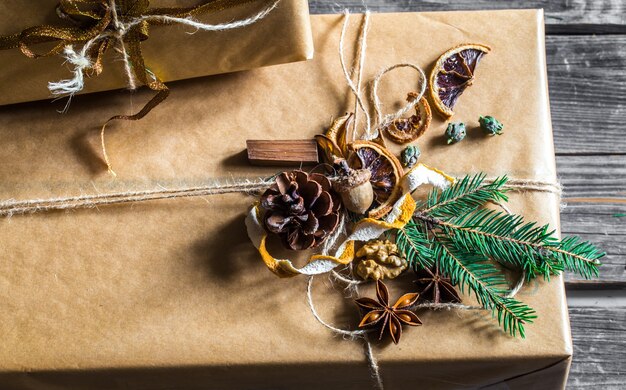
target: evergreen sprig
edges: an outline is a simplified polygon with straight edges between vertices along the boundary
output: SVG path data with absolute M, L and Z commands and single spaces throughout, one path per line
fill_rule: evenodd
M 492 311 L 505 331 L 514 336 L 519 333 L 521 337 L 525 337 L 524 324 L 532 322 L 536 317 L 534 310 L 521 302 L 505 296 L 507 283 L 505 277 L 495 264 L 481 254 L 468 251 L 454 243 L 450 238 L 444 236 L 437 239 L 434 244 L 437 261 L 441 271 L 450 277 L 452 283 L 458 286 L 462 292 L 474 293 L 481 306 Z
M 547 245 L 554 244 L 554 231 L 549 231 L 549 226 L 538 226 L 534 222 L 525 223 L 521 216 L 509 214 L 499 211 L 483 209 L 450 218 L 448 221 L 438 221 L 439 228 L 461 245 L 468 250 L 475 250 L 502 263 L 507 263 L 518 267 L 524 270 L 529 280 L 540 274 L 547 278 L 552 274 L 556 274 L 563 270 L 562 264 L 555 263 L 549 253 L 542 249 Z
M 492 202 L 509 201 L 503 188 L 508 180 L 506 176 L 496 178 L 492 183 L 484 184 L 485 178 L 485 174 L 481 173 L 473 176 L 467 176 L 442 191 L 434 190 L 430 192 L 426 202 L 419 207 L 422 213 L 434 218 L 449 218 L 462 213 L 467 213 L 482 207 L 486 202 Z
M 599 260 L 604 254 L 596 247 L 575 237 L 566 237 L 559 241 L 548 225 L 539 225 L 533 222 L 525 222 L 521 216 L 484 208 L 488 202 L 497 204 L 506 201 L 506 176 L 485 184 L 485 174 L 479 174 L 461 179 L 443 191 L 436 189 L 431 192 L 426 201 L 419 206 L 412 222 L 396 232 L 396 243 L 414 269 L 429 268 L 435 264 L 463 291 L 475 294 L 481 306 L 491 311 L 505 331 L 511 334 L 525 336 L 524 324 L 529 323 L 536 317 L 534 310 L 523 303 L 506 296 L 507 286 L 506 280 L 494 261 L 511 265 L 525 271 L 528 280 L 540 275 L 547 279 L 552 275 L 556 275 L 565 269 L 575 272 L 588 279 L 598 275 Z
M 432 250 L 432 242 L 428 237 L 428 230 L 424 224 L 420 223 L 409 222 L 403 229 L 399 229 L 396 233 L 396 244 L 398 248 L 408 260 L 413 268 L 429 268 L 433 267 L 436 257 Z

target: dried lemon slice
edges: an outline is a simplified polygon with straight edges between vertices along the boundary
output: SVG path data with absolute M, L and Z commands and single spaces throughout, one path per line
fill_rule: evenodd
M 384 129 L 390 139 L 395 142 L 402 144 L 408 143 L 415 140 L 425 133 L 429 126 L 432 118 L 430 107 L 426 99 L 422 97 L 415 107 L 416 113 L 408 118 L 400 118 L 395 120 L 385 127 Z M 417 98 L 416 93 L 408 93 L 407 101 Z
M 349 152 L 347 161 L 349 166 L 354 169 L 368 169 L 371 173 L 370 183 L 372 184 L 374 195 L 374 206 L 368 213 L 368 217 L 378 219 L 388 213 L 402 194 L 402 189 L 399 183 L 403 173 L 402 167 L 398 159 L 385 148 L 375 142 L 359 140 L 348 145 Z
M 430 88 L 430 94 L 436 109 L 444 116 L 450 117 L 454 114 L 453 109 L 458 99 L 465 89 L 473 83 L 476 66 L 481 59 L 483 55 L 490 52 L 490 47 L 480 44 L 463 44 L 447 51 L 439 57 L 434 66 L 429 78 Z

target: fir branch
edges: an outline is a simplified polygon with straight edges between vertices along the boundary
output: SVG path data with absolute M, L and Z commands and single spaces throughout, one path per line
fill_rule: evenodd
M 451 279 L 452 283 L 458 286 L 463 291 L 473 292 L 481 306 L 491 311 L 505 331 L 514 337 L 519 333 L 521 337 L 525 337 L 524 324 L 533 322 L 536 317 L 535 311 L 520 301 L 504 296 L 505 292 L 502 288 L 506 284 L 506 280 L 502 274 L 489 259 L 478 253 L 468 251 L 458 245 L 448 237 L 438 236 L 433 246 L 433 251 L 441 270 Z
M 396 230 L 396 244 L 413 269 L 431 268 L 436 260 L 441 271 L 450 278 L 453 284 L 459 286 L 461 292 L 474 293 L 480 305 L 486 309 L 491 311 L 505 331 L 514 336 L 519 334 L 524 337 L 524 323 L 530 323 L 535 318 L 533 310 L 519 301 L 502 296 L 507 293 L 507 282 L 504 276 L 493 262 L 478 252 L 469 252 L 455 243 L 449 236 L 437 234 L 429 229 L 435 228 L 427 223 L 408 223 L 403 229 Z
M 486 203 L 503 201 L 507 199 L 503 188 L 508 180 L 506 176 L 501 177 L 488 184 L 484 184 L 485 174 L 479 174 L 471 176 L 467 176 L 443 191 L 434 189 L 430 194 L 422 209 L 415 214 L 415 219 L 429 225 L 429 229 L 440 229 L 456 239 L 468 251 L 478 251 L 487 257 L 525 269 L 528 279 L 541 275 L 547 278 L 566 269 L 577 273 L 586 278 L 590 278 L 598 275 L 599 260 L 604 254 L 593 245 L 574 237 L 565 237 L 561 242 L 556 238 L 555 232 L 549 229 L 548 225 L 540 226 L 535 223 L 526 223 L 521 216 L 481 208 Z
M 490 184 L 484 184 L 485 174 L 480 173 L 473 176 L 467 176 L 462 179 L 458 180 L 452 185 L 442 191 L 438 189 L 434 189 L 430 192 L 426 203 L 420 206 L 421 212 L 436 218 L 441 218 L 446 219 L 462 213 L 473 211 L 482 207 L 488 202 L 494 202 L 507 201 L 508 199 L 503 188 L 509 178 L 505 176 L 497 178 Z
M 403 228 L 396 231 L 396 244 L 399 250 L 407 260 L 409 264 L 413 269 L 424 268 L 431 268 L 434 264 L 435 257 L 430 249 L 431 243 L 428 236 L 428 231 L 423 223 L 416 223 L 410 222 Z
M 485 256 L 520 267 L 525 270 L 529 279 L 533 278 L 540 274 L 546 278 L 559 273 L 564 269 L 575 272 L 586 278 L 597 276 L 599 260 L 604 254 L 588 242 L 583 242 L 574 237 L 567 237 L 560 241 L 554 236 L 555 231 L 550 231 L 548 225 L 539 226 L 532 222 L 526 224 L 521 216 L 513 215 L 498 211 L 484 209 L 460 215 L 447 221 L 435 220 L 434 223 L 468 251 L 478 251 Z
M 511 264 L 525 271 L 528 279 L 541 275 L 547 278 L 566 269 L 588 278 L 598 275 L 599 260 L 604 254 L 594 246 L 575 237 L 566 237 L 559 241 L 548 225 L 539 225 L 533 222 L 525 222 L 521 216 L 483 208 L 487 202 L 499 202 L 507 200 L 504 188 L 508 178 L 502 177 L 489 184 L 484 184 L 485 174 L 465 177 L 443 191 L 433 190 L 414 216 L 413 221 L 396 232 L 396 243 L 413 269 L 432 267 L 435 263 L 462 291 L 475 294 L 480 305 L 490 310 L 501 326 L 512 335 L 520 334 L 524 338 L 524 325 L 536 318 L 534 310 L 523 303 L 505 295 L 508 287 L 502 272 L 491 260 Z
M 598 276 L 598 267 L 602 263 L 598 260 L 606 254 L 592 244 L 582 240 L 578 237 L 572 236 L 566 236 L 560 242 L 553 245 L 544 247 L 556 255 L 556 260 L 564 265 L 565 269 L 569 271 L 574 272 L 588 279 Z

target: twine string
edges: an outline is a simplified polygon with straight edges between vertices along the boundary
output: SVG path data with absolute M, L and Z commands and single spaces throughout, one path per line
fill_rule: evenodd
M 357 45 L 358 50 L 357 53 L 358 60 L 357 77 L 357 92 L 360 96 L 363 71 L 365 64 L 365 57 L 367 41 L 367 34 L 369 30 L 370 12 L 367 10 L 364 16 L 364 21 L 361 27 L 361 33 Z M 358 119 L 359 109 L 356 98 L 355 100 L 354 110 L 355 114 L 353 126 L 353 139 L 357 139 Z M 369 136 L 371 126 L 369 113 L 365 113 L 367 124 L 367 136 Z
M 125 75 L 127 79 L 127 87 L 131 90 L 136 90 L 138 81 L 158 93 L 136 114 L 112 116 L 102 127 L 100 134 L 102 155 L 108 171 L 112 176 L 116 177 L 107 150 L 105 140 L 105 133 L 108 124 L 115 120 L 140 120 L 155 107 L 165 100 L 169 94 L 167 86 L 152 72 L 145 65 L 138 42 L 135 37 L 126 43 L 127 36 L 132 38 L 137 26 L 144 24 L 177 24 L 191 27 L 196 30 L 187 33 L 192 35 L 199 31 L 223 31 L 242 28 L 254 24 L 268 16 L 279 4 L 281 0 L 275 0 L 256 13 L 249 17 L 225 23 L 209 24 L 197 21 L 192 16 L 180 17 L 169 15 L 151 14 L 135 17 L 123 22 L 118 14 L 118 5 L 115 0 L 107 0 L 106 5 L 111 15 L 111 24 L 86 42 L 78 52 L 72 45 L 66 45 L 63 49 L 63 56 L 69 64 L 73 65 L 72 78 L 48 83 L 48 88 L 53 95 L 59 98 L 69 97 L 61 113 L 67 112 L 74 95 L 83 90 L 85 85 L 85 75 L 96 68 L 96 75 L 101 71 L 101 57 L 110 39 L 114 39 L 116 50 L 120 53 Z M 92 50 L 97 43 L 101 45 L 95 56 Z
M 374 131 L 380 131 L 385 127 L 395 120 L 400 118 L 416 106 L 424 95 L 427 87 L 427 79 L 423 70 L 417 65 L 409 63 L 399 63 L 383 69 L 377 74 L 372 83 L 372 92 L 371 97 L 373 102 L 377 123 Z M 384 76 L 392 71 L 401 68 L 408 68 L 416 70 L 418 72 L 420 79 L 419 81 L 420 89 L 416 96 L 410 100 L 407 104 L 395 113 L 383 116 L 382 109 L 382 104 L 378 92 L 380 83 Z
M 506 183 L 503 187 L 509 191 L 522 192 L 530 192 L 528 191 L 536 192 L 551 193 L 556 195 L 560 198 L 563 194 L 563 188 L 561 184 L 557 182 L 550 182 L 534 180 L 528 180 L 512 178 L 509 178 Z M 494 179 L 486 179 L 485 182 L 488 183 L 492 183 Z
M 128 82 L 128 86 L 131 90 L 136 88 L 136 83 L 124 40 L 125 36 L 135 27 L 145 22 L 161 22 L 165 24 L 179 24 L 192 27 L 196 30 L 187 34 L 194 34 L 199 31 L 222 31 L 241 28 L 255 23 L 269 15 L 278 5 L 281 0 L 276 0 L 252 16 L 242 19 L 226 23 L 210 24 L 200 22 L 190 17 L 183 18 L 167 15 L 145 15 L 130 19 L 128 22 L 122 22 L 118 16 L 116 0 L 108 0 L 108 6 L 111 12 L 112 24 L 112 29 L 106 29 L 85 43 L 79 52 L 75 51 L 72 45 L 67 45 L 64 49 L 64 58 L 74 66 L 73 78 L 49 83 L 49 90 L 55 95 L 71 97 L 84 89 L 84 78 L 86 70 L 91 67 L 93 60 L 90 56 L 90 49 L 99 41 L 113 37 L 118 42 Z
M 168 189 L 162 188 L 140 191 L 129 191 L 101 194 L 72 196 L 41 199 L 19 200 L 8 200 L 0 203 L 0 217 L 64 210 L 70 210 L 94 208 L 101 206 L 158 200 L 191 197 L 198 197 L 212 195 L 234 193 L 258 193 L 273 183 L 266 180 L 251 181 L 246 179 L 232 183 L 222 183 L 218 182 L 209 185 Z
M 122 57 L 122 61 L 124 66 L 124 70 L 128 81 L 128 88 L 132 91 L 136 89 L 136 82 L 135 77 L 131 68 L 130 61 L 130 57 L 126 49 L 126 45 L 124 44 L 123 37 L 127 32 L 126 28 L 119 20 L 115 0 L 109 0 L 109 8 L 111 9 L 113 26 L 115 27 L 116 37 L 117 43 L 119 47 L 119 51 Z
M 0 217 L 7 216 L 62 210 L 87 209 L 101 206 L 188 197 L 199 197 L 203 196 L 233 193 L 258 193 L 273 183 L 267 180 L 234 179 L 226 182 L 215 181 L 211 184 L 199 186 L 172 188 L 161 188 L 137 191 L 127 191 L 98 194 L 20 200 L 10 199 L 0 203 Z M 561 194 L 561 186 L 557 183 L 511 179 L 512 184 L 503 186 L 511 191 L 526 192 L 538 192 L 551 193 L 557 195 Z M 335 278 L 348 285 L 354 284 L 355 281 L 346 279 L 336 271 L 332 271 Z M 485 179 L 486 183 L 493 179 Z
M 359 61 L 359 67 L 357 79 L 359 80 L 358 87 L 354 83 L 346 65 L 344 50 L 345 35 L 349 24 L 350 14 L 348 10 L 344 10 L 344 21 L 341 32 L 339 46 L 339 55 L 341 67 L 348 86 L 354 95 L 355 97 L 355 105 L 363 111 L 365 118 L 366 134 L 370 134 L 371 120 L 369 113 L 364 106 L 360 91 L 360 83 L 362 67 L 365 61 L 365 53 L 367 32 L 368 28 L 365 28 L 369 22 L 370 12 L 366 12 L 364 16 L 363 27 L 360 34 L 358 47 L 360 51 L 360 57 L 362 57 L 362 61 Z M 360 138 L 357 134 L 357 129 L 355 124 L 354 131 L 354 139 Z
M 366 58 L 367 40 L 367 35 L 369 30 L 370 16 L 370 11 L 366 11 L 364 14 L 359 36 L 357 42 L 357 67 L 355 71 L 357 79 L 356 85 L 353 80 L 353 76 L 347 69 L 345 57 L 344 43 L 347 29 L 349 24 L 350 14 L 348 10 L 345 10 L 339 45 L 339 57 L 344 77 L 351 91 L 355 97 L 354 117 L 353 126 L 353 139 L 372 139 L 378 137 L 380 130 L 395 120 L 400 118 L 415 107 L 424 95 L 427 87 L 427 79 L 424 72 L 419 66 L 409 63 L 399 63 L 383 69 L 376 75 L 372 82 L 371 97 L 376 117 L 376 126 L 372 129 L 372 121 L 369 112 L 365 106 L 363 97 L 361 95 L 361 85 L 363 70 Z M 378 93 L 380 83 L 384 76 L 394 70 L 400 68 L 410 68 L 416 70 L 419 75 L 419 79 L 420 89 L 416 96 L 412 99 L 402 108 L 394 113 L 383 116 L 381 100 Z M 364 114 L 365 118 L 365 128 L 363 134 L 359 135 L 358 125 L 359 113 L 361 110 Z

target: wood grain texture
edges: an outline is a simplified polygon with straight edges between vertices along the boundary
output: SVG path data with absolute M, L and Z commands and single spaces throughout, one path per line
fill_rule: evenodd
M 606 257 L 602 259 L 603 264 L 601 268 L 600 279 L 607 282 L 620 282 L 626 289 L 626 217 L 618 217 L 626 211 L 626 155 L 607 156 L 585 155 L 557 156 L 557 171 L 564 188 L 564 201 L 567 205 L 561 212 L 562 231 L 563 235 L 575 235 L 595 243 L 607 253 Z M 573 283 L 581 279 L 575 275 L 567 274 L 566 279 L 569 283 Z
M 414 0 L 310 0 L 310 9 L 312 13 L 337 13 L 347 8 L 356 12 L 362 12 L 366 7 L 375 12 L 435 11 L 450 10 L 488 10 L 514 8 L 522 9 L 535 8 L 541 8 L 545 10 L 545 17 L 548 33 L 565 34 L 581 34 L 626 33 L 626 0 L 572 0 L 540 0 L 518 1 L 476 0 L 461 0 L 452 2 L 441 0 L 420 1 Z
M 247 140 L 247 153 L 249 162 L 254 165 L 293 166 L 297 167 L 301 165 L 315 164 L 319 163 L 317 144 L 315 140 Z
M 626 307 L 609 307 L 605 308 L 587 307 L 571 307 L 569 309 L 574 349 L 574 354 L 568 382 L 567 390 L 586 390 L 590 388 L 608 390 L 624 389 L 626 384 L 626 337 Z
M 548 76 L 554 134 L 557 154 L 626 154 L 626 35 L 612 36 L 546 36 L 546 43 Z

